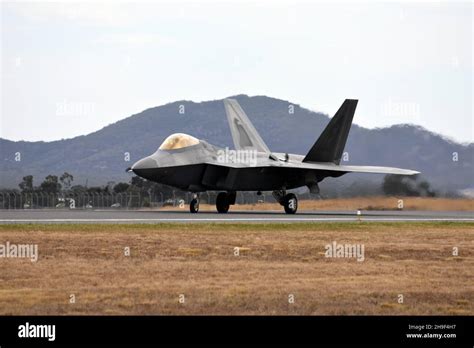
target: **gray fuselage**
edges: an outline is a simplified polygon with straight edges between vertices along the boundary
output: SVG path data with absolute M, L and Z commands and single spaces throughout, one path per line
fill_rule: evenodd
M 320 181 L 325 177 L 331 176 L 335 177 L 345 174 L 345 172 L 324 170 L 315 170 L 291 167 L 291 164 L 300 163 L 305 156 L 290 154 L 286 160 L 286 154 L 278 153 L 273 153 L 271 159 L 268 154 L 255 151 L 239 158 L 239 154 L 246 154 L 245 152 L 220 148 L 200 139 L 199 144 L 180 149 L 168 150 L 158 150 L 151 155 L 140 160 L 131 167 L 134 173 L 148 180 L 172 186 L 184 190 L 195 192 L 210 190 L 241 191 L 269 191 L 295 188 Z

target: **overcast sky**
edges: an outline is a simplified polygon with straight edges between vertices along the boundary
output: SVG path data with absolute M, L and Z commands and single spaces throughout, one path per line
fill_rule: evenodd
M 400 123 L 414 123 L 462 142 L 474 141 L 472 96 L 473 92 L 473 6 L 471 2 L 460 3 L 452 2 L 424 3 L 394 2 L 390 3 L 360 2 L 353 4 L 315 3 L 292 1 L 255 1 L 237 2 L 207 1 L 191 2 L 173 1 L 154 4 L 143 2 L 114 2 L 37 3 L 2 3 L 1 101 L 0 136 L 12 140 L 53 140 L 86 134 L 145 109 L 178 100 L 200 101 L 218 99 L 237 94 L 264 95 L 288 100 L 304 107 L 333 115 L 345 98 L 360 99 L 354 123 L 371 128 Z

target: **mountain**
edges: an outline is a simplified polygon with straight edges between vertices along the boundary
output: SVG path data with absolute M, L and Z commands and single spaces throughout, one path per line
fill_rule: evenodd
M 152 108 L 119 121 L 91 134 L 70 139 L 48 142 L 11 141 L 0 138 L 0 153 L 2 160 L 0 171 L 0 186 L 4 188 L 17 188 L 23 176 L 33 174 L 36 186 L 49 174 L 59 175 L 66 171 L 74 175 L 74 184 L 102 185 L 110 181 L 129 181 L 130 177 L 124 170 L 138 159 L 154 152 L 167 136 L 176 132 L 187 133 L 219 146 L 233 146 L 222 100 L 209 101 L 198 103 L 183 100 Z M 395 166 L 421 171 L 423 178 L 431 182 L 434 187 L 443 191 L 474 188 L 474 144 L 460 144 L 418 126 L 410 125 L 397 125 L 386 128 L 368 129 L 353 124 L 346 147 L 350 159 L 344 164 L 377 165 Z M 253 96 L 240 95 L 233 97 L 237 99 L 272 151 L 306 154 L 329 121 L 328 115 L 312 111 L 286 101 L 264 96 Z M 381 182 L 382 175 L 347 175 L 342 178 L 344 185 L 351 185 L 356 180 L 363 179 L 372 182 Z M 126 152 L 130 153 L 130 162 L 125 161 Z M 17 153 L 21 155 L 21 161 L 14 160 Z M 294 105 L 294 113 L 290 113 L 289 105 Z

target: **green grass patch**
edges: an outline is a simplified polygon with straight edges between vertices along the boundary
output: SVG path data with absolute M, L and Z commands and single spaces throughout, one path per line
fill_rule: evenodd
M 5 231 L 38 231 L 49 232 L 62 231 L 95 232 L 99 231 L 104 232 L 142 231 L 148 231 L 153 232 L 172 229 L 178 231 L 219 231 L 223 232 L 238 231 L 286 231 L 290 230 L 299 231 L 311 231 L 344 230 L 365 231 L 369 230 L 380 231 L 387 227 L 402 229 L 407 230 L 411 228 L 428 228 L 432 229 L 459 228 L 474 228 L 474 222 L 457 222 L 441 221 L 439 222 L 311 222 L 281 223 L 277 222 L 271 223 L 229 223 L 223 222 L 201 223 L 172 223 L 140 224 L 88 224 L 76 223 L 54 224 L 43 223 L 21 224 L 8 224 L 0 225 L 0 232 Z

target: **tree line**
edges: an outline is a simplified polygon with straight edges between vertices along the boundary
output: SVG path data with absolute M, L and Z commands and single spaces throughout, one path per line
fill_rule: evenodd
M 35 186 L 33 174 L 23 177 L 19 185 L 21 193 L 40 193 L 69 195 L 90 194 L 103 194 L 138 193 L 156 196 L 159 195 L 165 199 L 173 197 L 178 193 L 183 193 L 182 191 L 169 186 L 150 181 L 137 176 L 132 176 L 129 182 L 109 182 L 105 185 L 101 186 L 94 186 L 74 185 L 74 176 L 65 171 L 62 175 L 47 175 L 39 185 Z M 392 196 L 410 196 L 433 197 L 437 196 L 436 191 L 432 189 L 430 183 L 425 180 L 421 180 L 418 175 L 412 176 L 390 175 L 386 175 L 381 186 L 381 190 L 385 195 Z
M 116 183 L 114 182 L 109 182 L 105 185 L 101 186 L 94 186 L 74 185 L 74 176 L 68 172 L 64 172 L 61 176 L 53 175 L 47 175 L 44 179 L 38 186 L 34 186 L 34 179 L 33 175 L 28 175 L 22 178 L 22 180 L 18 185 L 20 189 L 21 193 L 36 193 L 40 192 L 50 194 L 76 195 L 86 193 L 93 194 L 97 193 L 102 194 L 137 193 L 156 195 L 162 195 L 165 197 L 170 197 L 175 193 L 181 191 L 166 185 L 152 182 L 137 176 L 131 178 L 129 183 L 123 182 Z

